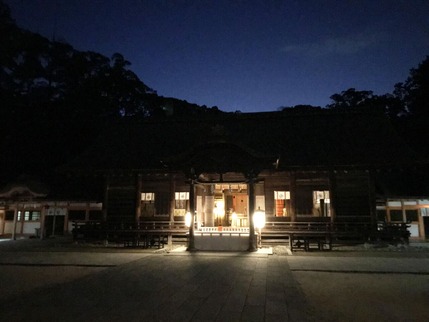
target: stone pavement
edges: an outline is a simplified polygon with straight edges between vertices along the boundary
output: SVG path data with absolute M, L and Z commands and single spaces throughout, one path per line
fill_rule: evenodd
M 155 250 L 137 250 L 67 247 L 63 245 L 50 245 L 43 250 L 44 241 L 27 242 L 12 241 L 0 243 L 1 312 L 0 321 L 21 321 L 29 319 L 39 321 L 319 321 L 429 321 L 429 311 L 427 301 L 429 294 L 429 252 L 420 252 L 418 256 L 386 255 L 379 253 L 370 255 L 347 253 L 295 253 L 291 256 L 261 253 L 169 252 Z M 391 312 L 385 312 L 382 307 L 388 307 Z M 409 308 L 403 311 L 400 306 Z

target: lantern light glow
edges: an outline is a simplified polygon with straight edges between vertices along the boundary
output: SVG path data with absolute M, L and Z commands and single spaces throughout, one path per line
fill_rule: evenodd
M 190 212 L 188 211 L 185 215 L 185 225 L 188 227 L 192 226 L 191 225 L 192 220 L 192 216 Z
M 259 209 L 254 213 L 253 218 L 253 220 L 255 228 L 262 229 L 265 225 L 265 212 Z

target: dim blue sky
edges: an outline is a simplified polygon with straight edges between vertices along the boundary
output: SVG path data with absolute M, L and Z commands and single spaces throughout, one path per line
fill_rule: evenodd
M 222 110 L 247 112 L 275 110 L 279 107 L 307 104 L 324 106 L 330 102 L 329 96 L 352 87 L 361 90 L 372 90 L 377 94 L 392 93 L 394 84 L 406 80 L 411 68 L 416 67 L 429 53 L 429 0 L 341 0 L 337 1 L 223 0 L 41 0 L 5 0 L 19 26 L 52 38 L 63 39 L 79 50 L 96 51 L 110 57 L 117 51 L 132 63 L 131 68 L 143 82 L 163 96 L 179 98 L 202 105 L 217 106 Z

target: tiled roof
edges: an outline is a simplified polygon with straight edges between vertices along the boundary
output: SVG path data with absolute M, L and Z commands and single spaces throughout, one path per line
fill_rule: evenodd
M 173 118 L 139 121 L 125 120 L 112 126 L 108 132 L 102 134 L 95 145 L 65 167 L 70 170 L 77 169 L 94 171 L 159 169 L 170 164 L 172 160 L 181 160 L 189 164 L 212 160 L 214 165 L 222 161 L 216 154 L 225 154 L 225 149 L 232 153 L 230 157 L 239 159 L 231 150 L 237 149 L 237 153 L 242 153 L 242 158 L 250 158 L 250 162 L 259 160 L 270 166 L 277 160 L 280 169 L 296 168 L 345 167 L 371 167 L 398 166 L 410 164 L 418 160 L 416 153 L 410 149 L 396 133 L 388 118 L 381 111 L 355 110 L 340 110 L 293 111 L 258 113 L 233 113 L 203 118 Z M 243 159 L 235 164 L 227 158 L 223 158 L 225 164 L 229 162 L 230 167 L 243 165 Z

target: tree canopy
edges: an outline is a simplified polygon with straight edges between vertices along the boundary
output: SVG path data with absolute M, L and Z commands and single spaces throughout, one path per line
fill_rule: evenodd
M 418 151 L 429 158 L 429 147 L 427 143 L 429 139 L 429 133 L 426 126 L 429 122 L 429 55 L 416 68 L 412 68 L 408 77 L 404 82 L 396 84 L 392 93 L 380 95 L 376 95 L 371 91 L 359 91 L 353 88 L 343 91 L 339 94 L 335 94 L 330 97 L 333 102 L 326 107 L 331 109 L 346 108 L 361 108 L 361 107 L 382 109 L 391 119 L 397 130 L 408 143 L 417 151 Z
M 120 53 L 114 53 L 111 58 L 95 52 L 77 50 L 64 41 L 52 41 L 38 34 L 19 28 L 11 17 L 9 8 L 0 0 L 0 96 L 2 100 L 0 108 L 0 134 L 2 151 L 8 151 L 6 156 L 0 159 L 1 175 L 11 176 L 26 172 L 41 173 L 65 162 L 89 147 L 100 131 L 108 129 L 110 123 L 126 118 L 170 117 L 192 114 L 222 113 L 216 108 L 207 108 L 176 99 L 158 96 L 156 92 L 144 83 L 130 68 L 131 63 Z
M 401 100 L 407 112 L 411 115 L 417 117 L 429 117 L 429 56 L 425 56 L 427 57 L 419 64 L 417 68 L 411 68 L 409 77 L 403 83 L 399 83 L 395 85 L 394 95 Z
M 208 115 L 222 113 L 217 107 L 201 106 L 174 98 L 168 98 L 160 96 L 140 79 L 130 68 L 131 64 L 121 53 L 114 53 L 110 58 L 92 51 L 78 51 L 64 41 L 52 41 L 38 34 L 19 28 L 11 16 L 9 7 L 0 0 L 0 95 L 1 99 L 0 112 L 0 146 L 4 152 L 0 160 L 0 181 L 26 172 L 42 174 L 68 161 L 89 147 L 101 131 L 109 130 L 110 123 L 125 119 L 180 117 L 192 115 Z M 404 82 L 396 84 L 392 93 L 377 95 L 370 90 L 358 90 L 351 88 L 330 96 L 332 102 L 325 107 L 331 109 L 354 108 L 376 108 L 383 109 L 406 139 L 419 149 L 426 144 L 429 135 L 426 130 L 429 119 L 429 55 L 417 67 L 410 70 L 410 75 Z M 323 107 L 302 104 L 291 107 L 298 111 L 316 110 Z M 289 107 L 282 107 L 278 110 L 289 109 Z
M 381 95 L 375 95 L 371 90 L 357 90 L 354 88 L 350 88 L 338 94 L 334 94 L 329 98 L 333 101 L 325 107 L 328 108 L 352 108 L 367 107 L 382 108 L 392 119 L 397 118 L 406 117 L 410 118 L 415 117 L 429 117 L 429 55 L 417 67 L 410 70 L 410 74 L 407 79 L 403 82 L 396 84 L 392 93 L 388 93 Z

